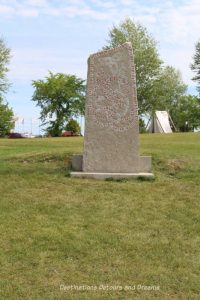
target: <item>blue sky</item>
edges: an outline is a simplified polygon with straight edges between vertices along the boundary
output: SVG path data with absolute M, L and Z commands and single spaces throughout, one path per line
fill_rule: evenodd
M 12 86 L 6 98 L 16 115 L 23 117 L 25 122 L 23 126 L 18 123 L 18 129 L 29 131 L 32 126 L 34 133 L 38 133 L 38 122 L 39 110 L 31 100 L 33 92 L 31 81 L 44 78 L 49 71 L 73 74 L 86 79 L 87 71 L 87 59 L 90 54 L 99 50 L 105 45 L 109 30 L 115 25 L 119 24 L 125 17 L 129 17 L 145 26 L 152 35 L 158 42 L 159 53 L 164 62 L 177 68 L 181 71 L 184 81 L 189 87 L 189 93 L 196 93 L 195 85 L 191 80 L 193 75 L 189 66 L 194 54 L 195 44 L 200 38 L 200 0 L 194 0 L 158 1 L 136 0 L 21 0 L 0 0 L 0 34 L 6 42 L 7 46 L 11 48 L 12 58 L 9 66 L 10 70 L 8 76 Z

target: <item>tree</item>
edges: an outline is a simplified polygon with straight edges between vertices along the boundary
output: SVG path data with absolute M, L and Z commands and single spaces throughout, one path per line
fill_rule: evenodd
M 49 126 L 46 131 L 53 136 L 60 136 L 66 122 L 71 118 L 78 115 L 84 113 L 85 95 L 85 81 L 73 75 L 64 74 L 60 73 L 54 74 L 50 71 L 48 76 L 43 80 L 35 80 L 32 84 L 35 89 L 32 100 L 36 102 L 41 109 L 41 113 L 40 118 L 44 124 L 41 125 L 49 124 Z
M 6 77 L 6 73 L 8 72 L 7 64 L 9 63 L 10 57 L 10 49 L 6 47 L 6 46 L 3 39 L 1 37 L 0 40 L 0 137 L 3 137 L 10 133 L 10 131 L 14 126 L 13 115 L 13 111 L 9 108 L 7 103 L 5 103 L 4 96 L 4 95 L 7 91 L 9 87 L 8 81 Z
M 192 131 L 196 128 L 200 127 L 200 100 L 198 97 L 190 95 L 189 95 L 181 97 L 178 103 L 171 112 L 171 115 L 176 127 L 181 131 Z
M 126 42 L 131 42 L 134 52 L 134 59 L 136 70 L 137 97 L 138 99 L 139 115 L 146 114 L 152 114 L 155 109 L 167 109 L 166 104 L 168 108 L 171 102 L 178 101 L 178 97 L 185 92 L 186 88 L 181 79 L 179 72 L 172 67 L 163 67 L 163 63 L 160 58 L 156 47 L 157 45 L 154 39 L 143 26 L 139 24 L 135 24 L 132 20 L 128 18 L 117 27 L 115 25 L 109 33 L 108 45 L 105 46 L 104 49 L 110 49 Z
M 182 79 L 180 71 L 176 70 L 174 67 L 170 66 L 165 66 L 167 67 L 161 68 L 160 73 L 157 77 L 153 82 L 152 92 L 151 93 L 151 97 L 149 97 L 149 108 L 150 112 L 154 114 L 155 110 L 166 110 L 170 111 L 174 109 L 174 106 L 176 106 L 180 100 L 181 98 L 185 93 L 187 89 L 187 87 L 184 83 Z
M 3 99 L 3 95 L 7 90 L 9 86 L 8 81 L 6 77 L 6 74 L 8 70 L 7 65 L 9 63 L 10 57 L 10 49 L 6 47 L 6 46 L 3 39 L 1 37 L 0 40 L 0 103 L 1 103 Z
M 191 68 L 196 74 L 196 76 L 191 79 L 195 81 L 196 83 L 197 81 L 197 89 L 200 95 L 200 41 L 198 42 L 197 43 L 195 47 L 195 52 L 196 50 L 195 54 L 193 58 L 193 64 L 191 64 Z
M 146 124 L 144 120 L 145 119 L 139 118 L 139 132 L 142 133 L 146 133 L 147 132 L 146 125 Z
M 70 119 L 65 128 L 66 131 L 73 131 L 71 132 L 76 133 L 80 134 L 81 130 L 79 123 L 75 120 L 74 119 Z
M 0 137 L 4 137 L 10 133 L 11 129 L 15 128 L 14 127 L 13 111 L 8 106 L 8 104 L 0 104 Z

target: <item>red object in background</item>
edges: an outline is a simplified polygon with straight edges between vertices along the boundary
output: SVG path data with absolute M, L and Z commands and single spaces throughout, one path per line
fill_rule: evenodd
M 13 133 L 15 132 L 11 133 L 10 132 L 9 138 L 24 138 L 24 136 L 23 135 L 19 133 Z
M 66 131 L 62 133 L 62 137 L 67 137 L 78 136 L 78 134 L 73 132 L 74 131 Z

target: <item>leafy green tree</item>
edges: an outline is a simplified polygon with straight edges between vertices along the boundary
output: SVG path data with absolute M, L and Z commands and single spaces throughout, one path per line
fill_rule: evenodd
M 200 127 L 200 100 L 198 97 L 190 95 L 186 95 L 188 96 L 183 96 L 179 101 L 174 107 L 170 114 L 171 114 L 173 121 L 174 122 L 176 127 L 181 131 L 192 131 L 196 128 Z
M 9 86 L 8 81 L 6 77 L 6 73 L 8 72 L 7 64 L 9 63 L 10 57 L 10 49 L 6 47 L 6 46 L 3 39 L 1 37 L 0 40 L 0 103 L 1 103 L 3 99 L 3 95 L 7 90 Z
M 165 66 L 167 67 L 161 68 L 160 73 L 154 81 L 151 93 L 151 97 L 149 97 L 149 110 L 152 114 L 153 113 L 157 110 L 165 110 L 169 111 L 173 110 L 175 105 L 177 105 L 181 98 L 185 93 L 187 89 L 187 87 L 184 83 L 182 79 L 180 71 L 176 70 L 174 67 L 170 66 Z
M 157 49 L 157 45 L 154 39 L 143 26 L 139 24 L 135 24 L 132 20 L 128 18 L 117 26 L 114 26 L 109 33 L 109 38 L 108 43 L 103 49 L 107 49 L 113 48 L 127 42 L 131 42 L 134 52 L 134 59 L 136 70 L 136 74 L 137 94 L 139 110 L 139 115 L 146 114 L 152 114 L 154 110 L 162 109 L 166 110 L 170 106 L 171 102 L 178 101 L 180 95 L 184 94 L 186 87 L 182 81 L 179 72 L 172 67 L 168 66 L 163 68 L 163 63 L 160 58 Z
M 145 121 L 141 118 L 139 118 L 139 132 L 142 133 L 146 133 L 147 131 Z
M 10 133 L 11 129 L 15 128 L 14 127 L 13 112 L 8 106 L 8 104 L 0 104 L 0 137 L 4 137 Z
M 40 118 L 44 125 L 49 124 L 47 132 L 53 136 L 60 136 L 65 124 L 71 118 L 80 114 L 84 114 L 85 94 L 85 81 L 79 78 L 74 75 L 70 75 L 61 73 L 54 74 L 50 71 L 48 76 L 43 80 L 35 80 L 32 84 L 35 89 L 32 100 L 36 102 L 41 109 L 41 113 Z
M 195 51 L 196 51 L 194 56 L 193 59 L 193 63 L 191 65 L 191 69 L 196 73 L 195 77 L 192 78 L 192 80 L 194 80 L 197 84 L 197 89 L 200 95 L 200 41 L 196 43 Z
M 80 134 L 81 130 L 79 123 L 75 120 L 74 119 L 70 119 L 65 128 L 66 131 L 73 131 L 71 132 L 76 133 Z
M 4 99 L 4 95 L 7 91 L 9 87 L 9 84 L 7 79 L 6 74 L 8 71 L 7 64 L 9 63 L 10 57 L 10 49 L 6 47 L 6 46 L 3 39 L 1 37 L 0 40 L 0 137 L 3 137 L 10 133 L 10 131 L 14 126 L 13 115 L 13 111 L 9 108 L 7 103 L 5 103 Z

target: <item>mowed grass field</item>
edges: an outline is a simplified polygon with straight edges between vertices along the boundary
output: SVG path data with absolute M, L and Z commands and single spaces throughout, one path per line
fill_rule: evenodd
M 92 179 L 78 179 L 69 177 L 70 158 L 73 153 L 81 153 L 83 148 L 83 138 L 53 138 L 12 140 L 0 139 L 0 299 L 132 299 L 200 299 L 200 133 L 166 134 L 147 134 L 141 135 L 140 153 L 144 155 L 152 155 L 155 180 L 147 181 L 136 180 L 106 181 L 99 181 Z

